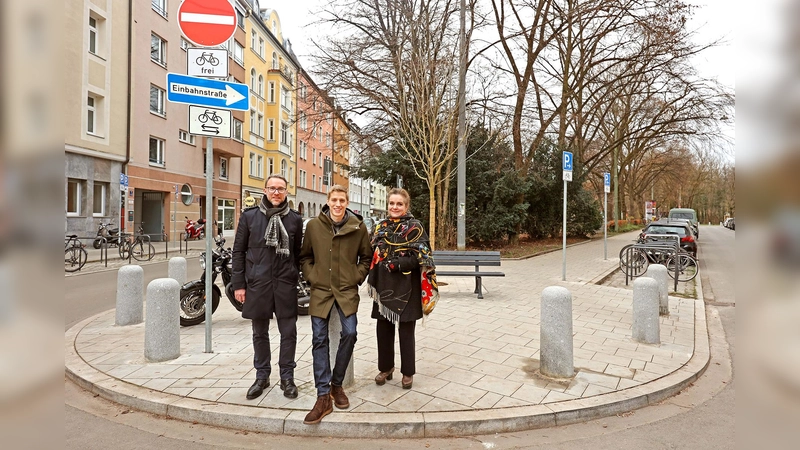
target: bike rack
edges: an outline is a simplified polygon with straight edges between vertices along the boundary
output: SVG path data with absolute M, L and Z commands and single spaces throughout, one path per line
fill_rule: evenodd
M 677 256 L 680 252 L 680 236 L 669 234 L 653 234 L 647 236 L 647 243 L 636 243 L 625 248 L 627 261 L 631 261 L 634 250 L 651 250 L 666 251 L 670 253 L 670 257 Z M 677 291 L 678 279 L 678 260 L 674 266 L 673 291 Z M 625 284 L 628 285 L 630 279 L 638 277 L 628 273 L 630 271 L 624 270 L 625 274 Z M 672 243 L 663 240 L 659 242 L 662 239 L 674 240 L 676 242 Z
M 108 247 L 107 238 L 102 236 L 93 236 L 76 236 L 76 240 L 85 247 L 84 240 L 92 242 L 99 237 L 101 240 L 100 254 L 101 262 L 104 262 L 106 268 L 108 265 L 108 253 L 107 249 Z

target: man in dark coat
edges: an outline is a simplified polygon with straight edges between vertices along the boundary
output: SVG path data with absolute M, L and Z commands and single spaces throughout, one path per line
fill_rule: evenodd
M 299 274 L 299 254 L 302 242 L 302 219 L 299 214 L 288 207 L 287 192 L 287 180 L 279 175 L 270 175 L 265 184 L 264 195 L 257 206 L 246 210 L 241 214 L 233 247 L 232 282 L 236 300 L 243 303 L 242 318 L 252 319 L 254 358 L 257 379 L 247 392 L 246 399 L 254 399 L 260 396 L 269 384 L 271 354 L 268 329 L 271 316 L 275 315 L 281 337 L 279 359 L 280 387 L 286 397 L 296 399 L 298 392 L 294 380 L 295 357 L 297 338 L 297 285 Z
M 332 402 L 339 409 L 349 408 L 349 401 L 342 387 L 346 370 L 352 356 L 356 340 L 357 314 L 359 300 L 358 287 L 367 277 L 372 256 L 368 232 L 361 217 L 348 209 L 347 189 L 339 185 L 334 185 L 330 189 L 327 202 L 319 216 L 308 222 L 300 256 L 304 278 L 312 285 L 309 313 L 311 317 L 313 368 L 318 399 L 315 405 L 305 418 L 304 423 L 309 424 L 319 423 L 323 417 L 332 412 Z M 341 337 L 335 358 L 334 369 L 330 368 L 328 326 L 330 314 L 338 314 L 342 328 Z

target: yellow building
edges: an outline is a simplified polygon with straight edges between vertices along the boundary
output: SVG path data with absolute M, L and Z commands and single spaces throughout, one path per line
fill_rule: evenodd
M 253 1 L 253 11 L 247 19 L 246 32 L 248 43 L 244 58 L 247 84 L 250 88 L 250 111 L 246 114 L 245 127 L 245 151 L 242 174 L 242 196 L 244 206 L 261 200 L 265 179 L 272 173 L 283 175 L 289 182 L 288 198 L 291 207 L 295 209 L 296 197 L 296 136 L 295 119 L 296 113 L 295 88 L 298 66 L 291 51 L 289 42 L 283 38 L 277 12 L 269 9 L 258 9 L 258 3 Z

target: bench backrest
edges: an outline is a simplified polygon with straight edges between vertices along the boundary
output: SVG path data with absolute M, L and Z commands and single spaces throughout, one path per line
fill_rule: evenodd
M 481 266 L 501 266 L 500 251 L 433 251 L 433 257 L 436 265 Z

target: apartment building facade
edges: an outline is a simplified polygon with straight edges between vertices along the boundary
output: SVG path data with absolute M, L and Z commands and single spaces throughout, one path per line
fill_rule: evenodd
M 241 159 L 244 151 L 240 128 L 245 115 L 240 112 L 233 112 L 235 139 L 213 139 L 213 199 L 206 199 L 205 155 L 206 139 L 188 133 L 188 105 L 167 101 L 166 76 L 168 72 L 187 73 L 187 49 L 193 45 L 183 38 L 177 23 L 177 12 L 180 2 L 176 0 L 151 0 L 151 2 L 133 2 L 131 63 L 132 69 L 131 98 L 130 157 L 127 167 L 129 186 L 127 193 L 127 230 L 132 232 L 140 228 L 154 240 L 169 239 L 173 241 L 180 238 L 185 222 L 184 217 L 194 220 L 206 217 L 206 201 L 212 202 L 212 208 L 223 229 L 230 235 L 234 230 L 240 206 Z M 229 79 L 240 81 L 244 78 L 243 60 L 234 56 L 243 53 L 244 30 L 240 26 L 231 40 L 224 46 L 229 52 Z M 244 19 L 244 8 L 237 8 L 238 19 Z
M 129 66 L 127 57 L 129 44 L 128 34 L 129 8 L 127 3 L 110 0 L 65 2 L 64 51 L 63 94 L 65 104 L 79 107 L 80 112 L 63 115 L 65 138 L 65 232 L 82 236 L 94 236 L 100 222 L 110 222 L 118 225 L 124 220 L 123 193 L 120 189 L 120 178 L 127 155 Z
M 279 174 L 288 180 L 288 200 L 291 208 L 296 208 L 296 114 L 295 89 L 298 65 L 292 52 L 289 41 L 284 39 L 277 11 L 269 9 L 260 9 L 257 0 L 247 0 L 252 12 L 247 19 L 245 31 L 249 44 L 245 54 L 246 79 L 250 89 L 250 110 L 246 113 L 245 166 L 242 174 L 241 197 L 246 205 L 254 205 L 261 201 L 266 178 L 273 174 Z

